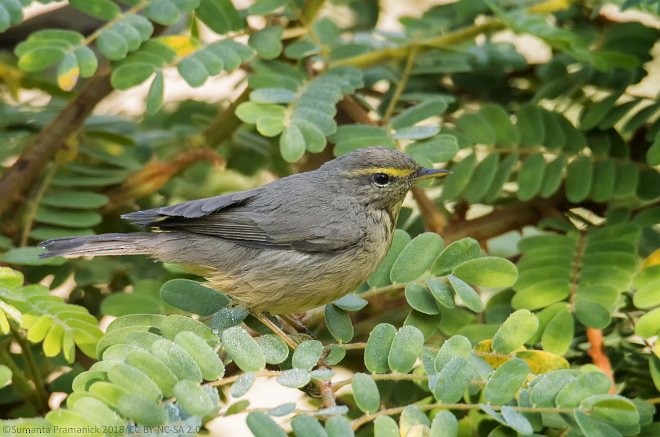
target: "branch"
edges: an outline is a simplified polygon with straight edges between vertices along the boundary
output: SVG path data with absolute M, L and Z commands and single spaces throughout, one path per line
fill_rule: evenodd
M 33 184 L 56 153 L 69 137 L 79 130 L 96 105 L 112 91 L 110 80 L 110 69 L 108 65 L 102 65 L 93 77 L 85 83 L 79 94 L 42 130 L 14 164 L 0 177 L 0 206 L 0 215 L 11 208 L 15 202 L 19 201 L 26 190 Z
M 446 227 L 442 235 L 446 243 L 452 242 L 468 236 L 472 237 L 479 241 L 485 241 L 491 238 L 513 230 L 520 229 L 525 226 L 537 224 L 542 219 L 551 216 L 555 214 L 554 206 L 557 201 L 551 200 L 541 200 L 529 202 L 516 202 L 500 207 L 485 215 L 471 220 L 454 222 L 450 222 Z

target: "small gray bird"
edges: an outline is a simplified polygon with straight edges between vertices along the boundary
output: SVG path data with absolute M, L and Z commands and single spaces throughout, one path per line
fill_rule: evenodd
M 69 257 L 84 256 L 145 254 L 159 260 L 180 264 L 207 279 L 212 287 L 228 294 L 240 305 L 256 313 L 285 314 L 299 312 L 331 302 L 355 289 L 376 269 L 389 248 L 400 208 L 408 190 L 419 180 L 448 174 L 448 170 L 423 168 L 407 155 L 399 151 L 380 147 L 367 147 L 329 161 L 316 170 L 285 177 L 255 189 L 125 214 L 121 217 L 156 232 L 116 233 L 48 240 L 41 244 L 46 250 L 42 257 L 62 256 Z

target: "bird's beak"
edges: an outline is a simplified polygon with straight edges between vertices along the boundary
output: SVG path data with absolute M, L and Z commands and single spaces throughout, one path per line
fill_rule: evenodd
M 415 179 L 416 181 L 442 177 L 443 177 L 453 173 L 446 169 L 438 169 L 421 168 L 415 175 Z

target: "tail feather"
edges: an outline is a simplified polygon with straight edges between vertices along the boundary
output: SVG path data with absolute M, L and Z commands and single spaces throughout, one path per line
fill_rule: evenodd
M 83 256 L 129 255 L 138 254 L 150 254 L 154 251 L 152 241 L 156 234 L 141 232 L 123 234 L 119 233 L 113 233 L 90 236 L 70 237 L 53 239 L 42 242 L 40 246 L 46 250 L 39 258 L 46 258 L 58 256 L 72 257 Z

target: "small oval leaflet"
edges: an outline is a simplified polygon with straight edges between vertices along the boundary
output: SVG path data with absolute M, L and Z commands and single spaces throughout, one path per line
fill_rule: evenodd
M 223 294 L 210 288 L 204 286 L 197 281 L 185 279 L 174 279 L 167 282 L 161 287 L 160 294 L 163 299 L 169 304 L 183 310 L 204 316 L 208 316 L 218 311 L 223 308 L 229 303 L 229 299 Z
M 539 321 L 537 316 L 529 311 L 524 310 L 518 310 L 511 314 L 502 324 L 493 338 L 492 347 L 495 352 L 507 354 L 521 346 L 530 338 L 535 334 L 538 328 Z
M 502 288 L 511 286 L 518 280 L 518 273 L 515 265 L 506 259 L 498 257 L 481 257 L 464 262 L 460 264 L 453 269 L 452 274 L 466 282 L 473 285 L 495 288 Z
M 241 327 L 231 327 L 222 332 L 222 342 L 225 349 L 229 355 L 240 369 L 246 372 L 255 372 L 264 368 L 266 363 L 264 355 L 255 339 L 252 337 Z
M 408 373 L 413 367 L 417 358 L 422 352 L 424 341 L 423 333 L 416 327 L 408 325 L 400 328 L 392 341 L 388 356 L 388 362 L 389 368 L 393 371 L 401 373 Z
M 359 409 L 366 413 L 372 413 L 378 410 L 380 403 L 380 396 L 378 388 L 374 380 L 369 375 L 362 373 L 356 373 L 353 377 L 352 383 L 353 395 L 356 403 Z
M 397 258 L 392 267 L 390 274 L 390 278 L 394 282 L 406 283 L 414 280 L 421 276 L 431 265 L 440 253 L 443 246 L 443 242 L 440 236 L 435 233 L 427 232 L 419 235 L 409 242 Z
M 386 323 L 377 324 L 371 332 L 368 338 L 364 356 L 365 364 L 368 370 L 374 373 L 385 373 L 389 370 L 388 361 L 389 352 L 397 332 L 396 328 L 393 325 Z

